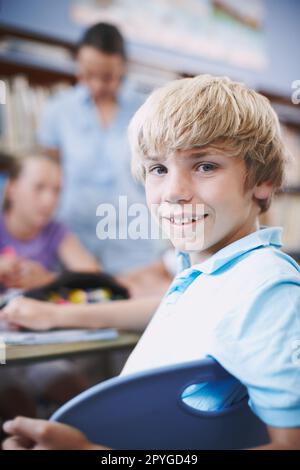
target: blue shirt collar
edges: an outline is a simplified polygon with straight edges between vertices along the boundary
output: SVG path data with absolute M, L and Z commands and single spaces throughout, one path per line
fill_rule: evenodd
M 235 259 L 248 252 L 261 247 L 273 246 L 279 249 L 282 245 L 281 239 L 282 235 L 282 227 L 262 227 L 262 228 L 234 242 L 218 251 L 205 261 L 201 263 L 193 265 L 193 269 L 195 269 L 206 274 L 211 274 Z M 179 251 L 178 256 L 181 256 L 184 261 L 183 269 L 187 269 L 187 254 Z
M 89 90 L 85 85 L 81 83 L 77 83 L 74 87 L 77 96 L 80 101 L 81 102 L 89 104 L 93 104 L 92 98 L 90 94 Z M 126 80 L 124 80 L 120 87 L 117 98 L 118 103 L 121 105 L 124 103 L 129 92 L 130 94 L 129 87 Z

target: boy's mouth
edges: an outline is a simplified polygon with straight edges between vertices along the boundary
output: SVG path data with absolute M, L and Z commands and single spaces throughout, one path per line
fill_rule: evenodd
M 171 223 L 171 224 L 179 226 L 188 225 L 194 224 L 205 219 L 208 215 L 209 214 L 203 214 L 205 215 L 193 216 L 184 216 L 186 217 L 178 216 L 174 216 L 162 217 L 167 220 Z

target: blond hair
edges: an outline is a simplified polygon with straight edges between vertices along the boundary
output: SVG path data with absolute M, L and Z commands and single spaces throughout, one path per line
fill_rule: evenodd
M 234 156 L 243 156 L 246 165 L 247 173 L 245 188 L 250 188 L 267 181 L 272 183 L 273 193 L 282 186 L 286 159 L 286 153 L 281 136 L 278 118 L 267 99 L 253 90 L 240 83 L 231 81 L 228 77 L 215 77 L 208 74 L 174 81 L 153 92 L 133 117 L 129 126 L 129 138 L 132 154 L 132 170 L 135 177 L 139 180 L 144 180 L 145 176 L 144 161 L 148 156 L 153 156 L 172 151 L 183 150 L 211 145 L 221 149 L 226 149 Z M 257 200 L 262 213 L 267 210 L 271 202 L 272 195 L 269 199 Z

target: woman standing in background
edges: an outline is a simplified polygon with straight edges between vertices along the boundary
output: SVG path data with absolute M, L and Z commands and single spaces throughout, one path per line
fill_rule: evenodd
M 113 274 L 118 274 L 148 265 L 158 258 L 158 245 L 151 240 L 113 239 L 98 240 L 96 233 L 97 218 L 96 213 L 97 206 L 102 203 L 111 203 L 116 209 L 117 235 L 119 231 L 118 202 L 119 195 L 127 195 L 128 205 L 144 201 L 144 191 L 133 181 L 130 171 L 130 158 L 127 140 L 127 127 L 130 119 L 143 100 L 124 80 L 126 69 L 126 56 L 123 37 L 115 26 L 104 23 L 98 23 L 87 30 L 79 43 L 77 56 L 78 74 L 78 85 L 53 97 L 46 108 L 38 135 L 40 144 L 61 159 L 64 173 L 64 184 L 59 218 L 79 237 L 81 241 L 100 261 L 103 268 Z M 161 264 L 155 266 L 159 269 L 163 268 Z

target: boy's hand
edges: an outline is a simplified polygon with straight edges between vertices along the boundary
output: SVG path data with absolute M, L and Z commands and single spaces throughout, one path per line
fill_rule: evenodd
M 2 445 L 3 450 L 104 450 L 105 448 L 94 444 L 88 441 L 84 435 L 78 430 L 72 427 L 59 423 L 22 417 L 18 417 L 11 421 L 7 421 L 3 426 L 4 431 L 12 436 L 4 441 Z
M 6 322 L 10 325 L 36 330 L 47 330 L 56 327 L 56 313 L 59 306 L 48 302 L 39 301 L 22 297 L 19 297 L 12 300 L 0 313 L 0 319 Z

